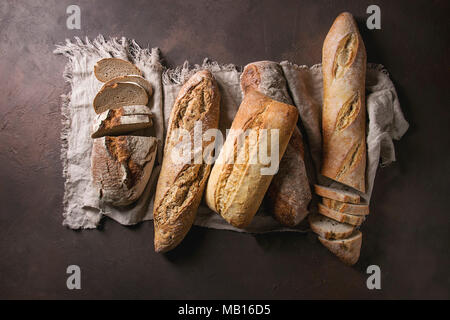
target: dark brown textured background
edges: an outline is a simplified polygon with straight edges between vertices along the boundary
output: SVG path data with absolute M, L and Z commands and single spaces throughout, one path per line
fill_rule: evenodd
M 375 1 L 382 9 L 382 29 L 370 31 L 365 27 L 366 9 L 373 1 L 111 1 L 3 1 L 0 7 L 0 298 L 234 298 L 275 299 L 333 298 L 450 298 L 450 221 L 448 184 L 450 175 L 449 128 L 449 1 Z M 107 219 L 100 230 L 76 232 L 61 226 L 63 184 L 60 156 L 60 95 L 69 89 L 61 77 L 67 59 L 52 54 L 54 44 L 76 36 L 123 36 L 134 38 L 143 46 L 160 46 L 167 66 L 179 65 L 186 59 L 199 64 L 205 55 L 220 62 L 242 65 L 261 59 L 284 60 L 310 65 L 320 62 L 322 42 L 335 17 L 344 10 L 352 12 L 357 18 L 368 53 L 368 61 L 385 64 L 397 88 L 404 113 L 411 126 L 404 138 L 396 144 L 398 162 L 378 171 L 369 218 L 362 227 L 364 238 L 360 261 L 352 268 L 345 266 L 319 244 L 312 234 L 306 235 L 283 233 L 256 236 L 194 227 L 181 246 L 167 255 L 154 254 L 152 246 L 153 224 L 148 221 L 130 229 Z M 380 265 L 382 273 L 382 290 L 369 291 L 366 287 L 366 267 L 372 264 Z M 82 272 L 82 289 L 70 291 L 66 287 L 66 267 L 71 264 L 80 265 Z M 81 30 L 66 30 L 66 6 L 77 3 L 81 8 Z

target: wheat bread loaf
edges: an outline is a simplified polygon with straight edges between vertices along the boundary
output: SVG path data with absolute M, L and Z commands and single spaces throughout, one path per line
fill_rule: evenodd
M 139 85 L 135 83 L 127 82 L 120 82 L 105 86 L 97 93 L 94 99 L 93 104 L 95 112 L 98 114 L 110 109 L 113 109 L 128 105 L 147 105 L 148 101 L 148 96 L 144 88 Z
M 359 33 L 355 20 L 350 13 L 345 12 L 339 15 L 334 22 L 324 42 L 322 55 L 323 91 L 322 131 L 323 135 L 323 157 L 321 174 L 364 193 L 366 188 L 365 183 L 366 155 L 366 128 L 365 85 L 366 61 L 366 53 L 363 41 Z
M 173 153 L 177 152 L 176 146 L 180 144 L 177 129 L 186 129 L 192 138 L 196 120 L 201 122 L 201 128 L 203 133 L 210 129 L 218 129 L 220 105 L 220 93 L 216 82 L 213 76 L 209 71 L 204 70 L 196 73 L 182 86 L 170 114 L 164 151 L 164 155 L 161 172 L 158 180 L 153 212 L 154 218 L 154 246 L 156 252 L 166 252 L 177 246 L 187 234 L 193 224 L 211 168 L 211 163 L 203 161 L 196 163 L 193 158 L 199 153 L 211 157 L 213 149 L 207 148 L 211 142 L 203 141 L 200 150 L 195 150 L 193 157 L 189 158 L 190 162 L 174 161 Z
M 255 90 L 250 90 L 245 96 L 232 123 L 231 130 L 228 135 L 211 172 L 208 182 L 205 195 L 206 202 L 209 208 L 218 213 L 229 223 L 238 228 L 244 228 L 250 224 L 262 201 L 276 171 L 272 171 L 273 167 L 278 170 L 279 162 L 284 153 L 297 121 L 298 115 L 297 109 L 293 106 L 276 101 Z M 272 147 L 270 143 L 272 134 L 276 137 L 276 131 L 278 135 L 278 161 L 269 159 L 265 164 L 258 157 L 258 144 L 262 146 L 266 143 L 267 154 L 272 154 Z M 264 131 L 267 135 L 264 140 Z
M 320 214 L 314 213 L 308 216 L 309 223 L 312 231 L 318 235 L 323 238 L 332 240 L 337 239 L 344 239 L 350 236 L 354 231 L 356 227 L 352 225 L 338 222 L 334 220 Z
M 94 67 L 94 73 L 97 79 L 102 82 L 106 82 L 110 80 L 121 76 L 132 75 L 137 75 L 141 76 L 142 73 L 135 65 L 128 61 L 122 59 L 116 58 L 105 58 L 98 61 Z
M 343 202 L 346 202 L 358 204 L 360 201 L 360 197 L 358 194 L 351 192 L 339 189 L 317 185 L 318 184 L 314 185 L 314 190 L 316 194 L 325 198 L 328 198 L 336 200 Z
M 318 237 L 319 241 L 329 250 L 334 254 L 342 261 L 346 264 L 351 266 L 355 264 L 359 259 L 362 242 L 362 233 L 359 231 L 355 231 L 350 237 L 345 239 L 331 240 L 320 237 Z
M 364 216 L 369 214 L 369 206 L 366 204 L 357 204 L 347 203 L 327 198 L 322 198 L 322 204 L 335 211 L 349 214 L 356 215 Z
M 360 216 L 352 215 L 335 211 L 319 203 L 318 206 L 318 212 L 326 216 L 339 222 L 350 224 L 355 226 L 359 226 L 364 222 L 365 218 L 364 216 Z
M 101 200 L 116 206 L 126 206 L 136 201 L 141 195 L 150 177 L 153 167 L 157 149 L 157 141 L 155 137 L 127 136 L 112 137 L 108 136 L 94 139 L 91 160 L 91 164 L 93 183 L 98 190 L 99 196 Z

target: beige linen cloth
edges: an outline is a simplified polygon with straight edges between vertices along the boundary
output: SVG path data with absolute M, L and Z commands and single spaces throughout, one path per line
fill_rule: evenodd
M 143 221 L 152 219 L 153 197 L 162 157 L 161 148 L 164 141 L 164 135 L 171 109 L 181 86 L 192 74 L 201 69 L 209 69 L 217 80 L 221 95 L 220 129 L 224 132 L 230 127 L 242 99 L 239 83 L 240 71 L 233 65 L 220 65 L 205 59 L 203 64 L 190 67 L 188 63 L 174 69 L 164 69 L 160 62 L 158 49 L 142 49 L 132 40 L 112 38 L 107 40 L 101 35 L 91 41 L 87 38 L 83 41 L 78 38 L 57 46 L 55 53 L 63 55 L 69 59 L 64 72 L 64 79 L 71 85 L 71 92 L 63 96 L 62 114 L 63 118 L 61 135 L 62 147 L 63 175 L 65 179 L 65 187 L 63 203 L 63 224 L 73 229 L 97 228 L 103 214 L 124 225 L 132 225 Z M 90 160 L 92 147 L 91 130 L 92 122 L 95 115 L 92 105 L 93 99 L 102 85 L 93 75 L 93 67 L 98 60 L 107 57 L 116 57 L 133 62 L 141 69 L 145 78 L 152 84 L 154 91 L 148 105 L 155 116 L 152 134 L 160 140 L 156 164 L 150 180 L 139 201 L 127 207 L 119 208 L 100 202 L 91 180 Z M 386 71 L 381 65 L 368 64 L 367 71 L 366 96 L 368 120 L 367 140 L 368 156 L 366 175 L 368 193 L 360 195 L 369 203 L 378 164 L 386 165 L 395 160 L 395 152 L 392 140 L 401 138 L 408 128 L 399 104 L 395 88 Z M 319 175 L 321 156 L 321 122 L 322 84 L 321 65 L 316 65 L 312 67 L 300 66 L 285 61 L 280 63 L 292 98 L 300 114 L 300 125 L 304 132 L 317 175 L 315 178 L 322 184 L 331 184 L 340 188 L 344 187 Z M 212 228 L 257 233 L 276 231 L 291 231 L 303 232 L 308 229 L 304 223 L 295 228 L 282 227 L 262 206 L 248 228 L 241 230 L 233 227 L 201 203 L 194 225 Z

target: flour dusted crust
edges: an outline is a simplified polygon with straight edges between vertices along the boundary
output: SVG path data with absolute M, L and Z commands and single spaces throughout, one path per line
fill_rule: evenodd
M 255 159 L 260 135 L 260 129 L 279 129 L 279 157 L 282 158 L 297 121 L 298 115 L 297 109 L 293 106 L 276 101 L 255 90 L 251 90 L 245 96 L 230 128 L 236 131 L 229 133 L 211 172 L 206 191 L 205 197 L 207 205 L 214 211 L 218 213 L 233 226 L 240 228 L 244 228 L 249 225 L 260 205 L 274 175 L 261 175 L 261 169 L 267 166 L 258 161 L 250 164 L 250 159 Z M 255 134 L 245 136 L 245 147 L 235 148 L 239 128 L 243 133 L 248 129 L 253 129 Z M 238 159 L 232 163 L 231 158 Z
M 162 167 L 157 186 L 153 212 L 155 233 L 154 240 L 155 252 L 166 252 L 177 246 L 184 238 L 193 224 L 212 165 L 202 162 L 201 164 L 189 163 L 185 164 L 173 162 L 171 154 L 178 139 L 175 135 L 176 129 L 184 129 L 188 131 L 192 138 L 195 121 L 202 121 L 202 133 L 210 129 L 218 129 L 220 105 L 220 96 L 217 84 L 212 74 L 208 71 L 202 70 L 193 75 L 181 88 L 170 115 L 168 126 Z M 210 142 L 203 142 L 202 153 Z
M 136 201 L 141 195 L 150 177 L 153 167 L 157 149 L 157 143 L 156 138 L 152 137 L 134 136 L 126 136 L 112 137 L 108 136 L 97 139 L 94 139 L 91 160 L 93 182 L 97 189 L 101 200 L 116 206 L 123 206 L 128 205 Z
M 366 63 L 366 53 L 363 41 L 353 17 L 350 13 L 342 13 L 335 20 L 325 40 L 323 47 L 322 67 L 324 87 L 324 100 L 322 116 L 323 148 L 323 159 L 321 173 L 325 176 L 349 186 L 364 193 L 366 189 L 365 182 L 366 156 L 366 129 L 365 85 Z

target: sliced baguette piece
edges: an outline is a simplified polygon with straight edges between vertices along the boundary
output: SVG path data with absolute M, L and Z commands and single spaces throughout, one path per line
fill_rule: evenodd
M 97 138 L 108 135 L 111 136 L 125 134 L 150 127 L 152 126 L 152 114 L 148 107 L 143 105 L 134 105 L 130 106 L 125 106 L 115 109 L 108 110 L 96 116 L 93 126 L 91 138 Z
M 356 204 L 360 203 L 360 197 L 358 194 L 347 191 L 342 190 L 329 187 L 321 186 L 316 184 L 314 187 L 315 193 L 320 196 L 343 202 L 355 203 Z
M 364 223 L 365 217 L 363 216 L 357 216 L 339 212 L 331 209 L 319 203 L 318 206 L 318 212 L 326 216 L 339 222 L 346 223 L 356 226 L 357 226 L 361 225 L 363 221 Z
M 116 83 L 111 85 L 105 86 L 99 91 L 94 99 L 93 103 L 94 109 L 97 114 L 101 113 L 109 109 L 113 109 L 128 105 L 147 105 L 148 101 L 148 96 L 144 88 L 137 84 L 128 82 L 126 83 Z
M 98 61 L 94 67 L 94 73 L 97 79 L 102 82 L 106 82 L 118 77 L 128 75 L 137 75 L 141 76 L 142 72 L 134 65 L 130 62 L 122 59 L 116 58 L 105 58 Z
M 346 264 L 351 266 L 355 264 L 359 259 L 362 242 L 362 234 L 360 231 L 356 231 L 353 235 L 346 239 L 332 240 L 326 239 L 319 236 L 318 238 L 321 243 L 329 250 L 334 254 L 342 261 Z
M 149 97 L 151 96 L 153 92 L 151 84 L 144 78 L 142 76 L 136 75 L 126 75 L 124 76 L 120 76 L 112 79 L 105 83 L 106 84 L 102 87 L 109 86 L 110 86 L 116 83 L 121 83 L 125 82 L 134 83 L 139 85 L 145 89 Z
M 309 215 L 308 218 L 312 231 L 318 235 L 323 238 L 332 240 L 337 239 L 344 239 L 350 236 L 354 231 L 356 227 L 352 225 L 338 222 L 334 220 L 320 214 L 315 213 Z
M 369 214 L 369 206 L 366 204 L 355 204 L 347 203 L 327 198 L 322 198 L 322 204 L 333 210 L 344 213 L 361 216 L 364 216 Z

